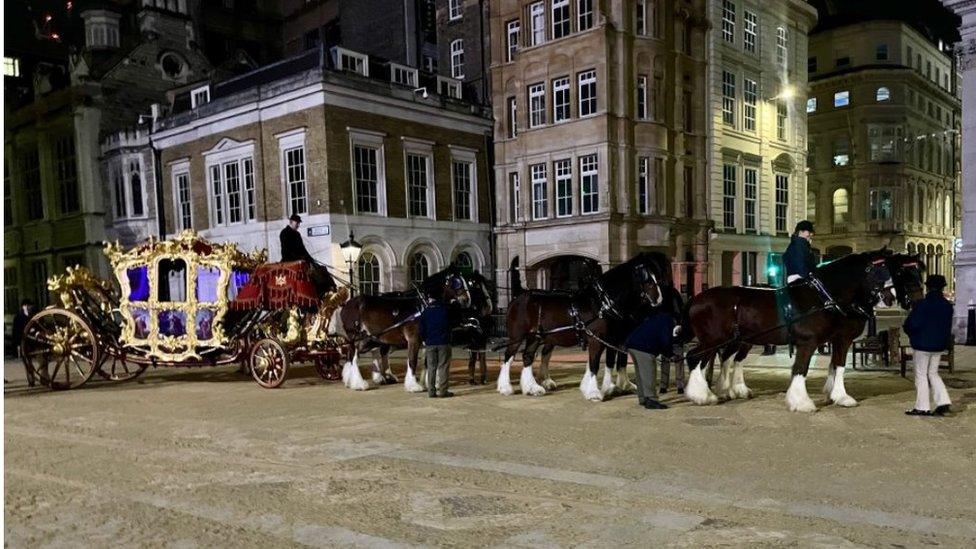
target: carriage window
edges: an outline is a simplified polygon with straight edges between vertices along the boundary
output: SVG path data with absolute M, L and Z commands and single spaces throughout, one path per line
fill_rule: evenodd
M 220 269 L 215 267 L 199 266 L 197 267 L 196 296 L 198 302 L 212 303 L 217 301 L 218 291 L 218 284 L 221 273 Z
M 146 339 L 149 335 L 150 314 L 148 310 L 143 308 L 136 308 L 132 310 L 132 314 L 134 325 L 134 337 L 140 339 Z
M 127 269 L 127 274 L 130 288 L 129 301 L 147 301 L 149 297 L 149 289 L 148 268 L 145 266 L 140 266 Z
M 158 326 L 159 334 L 165 336 L 171 336 L 178 337 L 186 334 L 186 313 L 182 311 L 164 310 L 158 312 Z
M 158 272 L 157 297 L 159 302 L 182 302 L 186 300 L 187 277 L 186 269 L 186 263 L 181 259 L 162 259 L 159 263 Z
M 248 272 L 235 269 L 232 272 L 231 279 L 227 288 L 227 297 L 231 300 L 235 299 L 240 289 L 249 281 L 251 274 Z
M 213 338 L 213 329 L 214 311 L 205 309 L 201 309 L 196 312 L 195 327 L 195 334 L 198 340 L 209 340 Z

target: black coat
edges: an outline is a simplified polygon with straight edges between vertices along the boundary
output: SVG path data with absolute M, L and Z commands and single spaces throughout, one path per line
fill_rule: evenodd
M 793 236 L 783 256 L 783 260 L 787 277 L 794 274 L 803 277 L 807 277 L 816 267 L 816 260 L 810 244 L 808 240 L 799 236 Z
M 281 248 L 281 261 L 286 262 L 302 260 L 315 264 L 314 260 L 305 247 L 303 241 L 301 233 L 287 225 L 280 233 L 279 237 Z
M 22 340 L 23 333 L 29 320 L 33 315 L 33 313 L 29 314 L 24 313 L 23 308 L 19 308 L 12 321 L 11 343 L 13 347 L 13 353 L 18 353 L 17 347 L 18 348 Z
M 923 300 L 917 302 L 903 324 L 904 331 L 909 337 L 912 348 L 916 350 L 928 352 L 942 352 L 947 350 L 952 340 L 953 305 L 938 291 L 928 292 Z

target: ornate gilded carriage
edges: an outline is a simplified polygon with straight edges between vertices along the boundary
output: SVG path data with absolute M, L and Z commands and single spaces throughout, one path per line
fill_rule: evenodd
M 30 384 L 37 380 L 53 389 L 76 388 L 96 374 L 113 382 L 134 379 L 151 366 L 202 366 L 240 363 L 262 387 L 276 387 L 284 381 L 289 360 L 312 360 L 320 376 L 337 378 L 340 339 L 328 335 L 329 317 L 347 296 L 344 290 L 320 297 L 314 292 L 305 292 L 303 301 L 259 299 L 269 279 L 261 273 L 273 271 L 276 264 L 266 265 L 267 252 L 243 253 L 233 243 L 212 243 L 187 230 L 171 240 L 151 239 L 127 251 L 114 243 L 104 247 L 118 285 L 94 277 L 85 267 L 74 267 L 48 280 L 48 285 L 59 303 L 40 312 L 26 326 L 21 350 Z M 307 280 L 308 265 L 292 266 L 296 280 Z

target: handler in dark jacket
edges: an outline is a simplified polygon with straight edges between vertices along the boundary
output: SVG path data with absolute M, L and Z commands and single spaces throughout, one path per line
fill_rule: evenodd
M 675 322 L 672 316 L 661 313 L 654 313 L 646 318 L 629 336 L 626 341 L 627 349 L 635 364 L 637 384 L 638 403 L 648 409 L 666 409 L 667 405 L 657 401 L 656 382 L 656 355 L 664 354 L 669 356 L 672 352 L 673 337 Z
M 429 398 L 446 398 L 454 395 L 448 390 L 449 384 L 449 369 L 452 352 L 451 344 L 451 335 L 455 313 L 450 307 L 439 300 L 434 300 L 422 313 L 419 320 L 419 328 L 420 336 L 425 346 L 426 378 Z
M 811 247 L 810 241 L 814 234 L 814 227 L 811 221 L 804 220 L 797 224 L 789 245 L 783 255 L 787 284 L 809 276 L 816 267 L 816 260 Z
M 295 213 L 289 219 L 289 223 L 279 234 L 282 262 L 305 261 L 309 263 L 311 271 L 311 278 L 319 294 L 335 291 L 337 287 L 334 280 L 326 267 L 315 260 L 305 248 L 301 234 L 298 230 L 302 222 L 302 218 Z
M 905 414 L 928 416 L 934 414 L 930 409 L 930 389 L 935 402 L 934 415 L 943 415 L 950 410 L 951 401 L 945 386 L 939 375 L 939 363 L 942 355 L 951 345 L 953 306 L 943 295 L 942 291 L 947 285 L 945 277 L 939 275 L 929 275 L 925 283 L 928 292 L 924 299 L 916 303 L 904 323 L 903 328 L 909 338 L 913 351 L 916 391 L 917 395 L 914 408 Z

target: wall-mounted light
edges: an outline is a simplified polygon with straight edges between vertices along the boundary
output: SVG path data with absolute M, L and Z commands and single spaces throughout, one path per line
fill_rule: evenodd
M 412 91 L 416 94 L 420 93 L 421 97 L 425 99 L 429 97 L 429 95 L 426 87 L 418 87 L 420 88 L 416 88 Z

